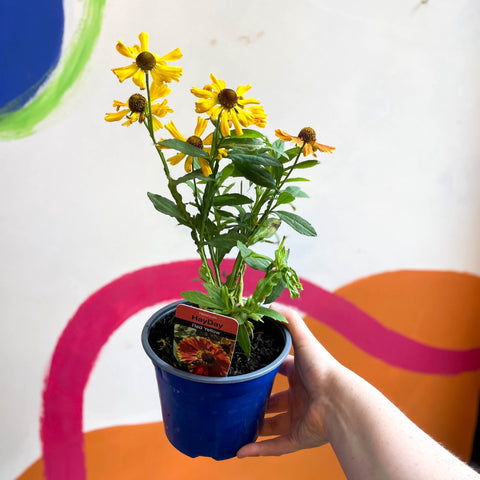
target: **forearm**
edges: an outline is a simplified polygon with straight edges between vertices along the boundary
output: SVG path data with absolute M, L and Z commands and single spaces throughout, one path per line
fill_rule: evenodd
M 478 480 L 480 476 L 438 444 L 420 429 L 378 391 L 364 380 L 340 366 L 332 377 L 329 397 L 326 401 L 325 430 L 328 438 L 346 475 L 349 480 L 411 480 L 447 480 L 474 479 Z

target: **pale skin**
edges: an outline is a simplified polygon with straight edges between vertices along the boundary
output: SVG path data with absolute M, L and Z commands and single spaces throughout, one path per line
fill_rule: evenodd
M 291 310 L 275 306 L 276 310 L 280 311 L 288 320 L 294 348 L 294 356 L 289 356 L 282 365 L 280 373 L 287 376 L 289 383 L 289 390 L 272 394 L 266 411 L 277 415 L 265 419 L 261 435 L 275 437 L 244 446 L 236 453 L 239 458 L 254 456 L 276 456 L 330 443 L 348 480 L 480 480 L 480 475 L 436 442 L 419 428 L 373 386 L 337 362 L 317 340 L 297 313 Z

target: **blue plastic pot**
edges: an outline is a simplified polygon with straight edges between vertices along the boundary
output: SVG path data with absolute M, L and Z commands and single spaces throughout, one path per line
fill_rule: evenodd
M 264 320 L 274 324 L 282 333 L 285 340 L 285 345 L 280 355 L 269 365 L 257 371 L 247 374 L 229 377 L 212 377 L 200 376 L 179 370 L 164 361 L 155 354 L 148 341 L 150 331 L 157 322 L 161 322 L 174 311 L 179 302 L 175 302 L 159 310 L 149 319 L 142 332 L 142 341 L 143 347 L 153 363 L 155 368 L 161 403 L 164 427 L 168 440 L 181 452 L 191 457 L 204 456 L 222 460 L 234 457 L 241 446 L 256 440 L 264 416 L 266 404 L 276 375 L 281 364 L 291 349 L 291 336 L 286 328 L 270 319 Z

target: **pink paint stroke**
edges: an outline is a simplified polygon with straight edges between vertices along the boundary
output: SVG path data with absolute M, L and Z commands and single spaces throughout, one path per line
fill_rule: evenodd
M 181 291 L 188 289 L 201 289 L 200 283 L 187 283 L 198 276 L 199 261 L 189 260 L 145 268 L 120 277 L 91 295 L 80 307 L 68 323 L 57 343 L 45 381 L 41 427 L 41 437 L 46 480 L 85 480 L 87 476 L 84 457 L 82 428 L 83 396 L 88 379 L 101 349 L 115 331 L 131 316 L 143 309 L 162 302 L 180 298 Z M 434 374 L 455 374 L 480 369 L 480 348 L 459 351 L 435 348 L 417 342 L 388 329 L 347 301 L 303 279 L 304 291 L 300 299 L 293 301 L 286 294 L 280 298 L 281 302 L 295 307 L 332 328 L 359 348 L 391 365 L 413 371 Z M 259 272 L 251 272 L 246 279 L 246 294 L 253 290 L 254 281 L 259 278 Z M 225 261 L 224 269 L 231 269 L 233 261 Z

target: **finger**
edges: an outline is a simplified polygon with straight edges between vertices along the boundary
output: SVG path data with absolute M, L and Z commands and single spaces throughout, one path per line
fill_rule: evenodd
M 274 304 L 270 307 L 282 314 L 286 318 L 288 322 L 287 326 L 292 336 L 293 343 L 295 347 L 295 343 L 306 341 L 316 340 L 314 336 L 308 328 L 299 313 L 291 309 Z
M 296 451 L 298 449 L 287 436 L 281 436 L 273 439 L 266 440 L 255 443 L 248 444 L 241 448 L 237 453 L 238 458 L 266 456 L 277 456 Z
M 294 359 L 293 355 L 288 355 L 285 360 L 284 360 L 280 366 L 279 373 L 283 375 L 287 376 L 294 367 Z
M 287 412 L 274 416 L 265 418 L 260 432 L 260 436 L 270 436 L 283 435 L 287 434 L 290 430 L 291 421 L 290 418 L 290 414 Z
M 283 391 L 274 393 L 270 396 L 267 404 L 266 413 L 273 413 L 284 412 L 288 410 L 289 402 L 289 393 L 287 389 Z

